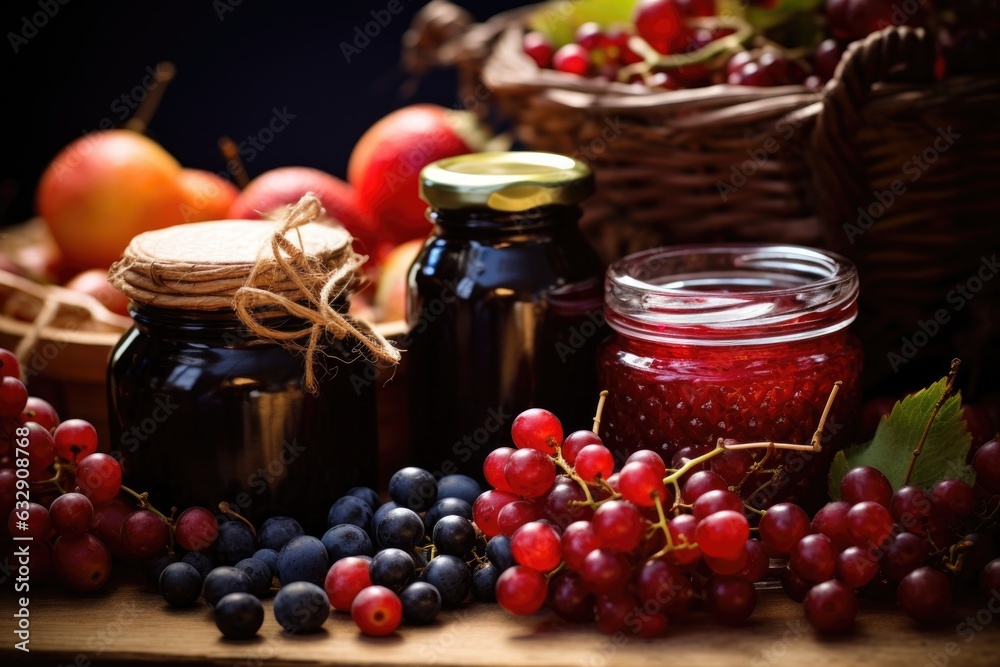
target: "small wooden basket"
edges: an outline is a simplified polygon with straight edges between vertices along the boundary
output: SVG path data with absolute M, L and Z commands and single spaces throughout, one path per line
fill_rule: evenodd
M 809 174 L 801 152 L 801 123 L 794 114 L 820 98 L 805 86 L 755 87 L 724 85 L 677 91 L 654 91 L 645 86 L 592 79 L 541 68 L 522 51 L 522 40 L 530 7 L 493 18 L 447 41 L 439 50 L 445 63 L 457 65 L 463 72 L 465 90 L 489 91 L 470 94 L 479 107 L 498 107 L 513 124 L 518 139 L 532 149 L 571 155 L 588 163 L 595 172 L 598 192 L 584 204 L 583 230 L 606 262 L 640 250 L 664 244 L 723 241 L 765 241 L 817 245 L 822 230 L 808 197 Z
M 1000 243 L 1000 76 L 982 74 L 934 80 L 935 52 L 932 36 L 921 29 L 893 28 L 851 44 L 820 103 L 808 110 L 811 132 L 806 152 L 825 233 L 825 244 L 855 260 L 861 277 L 860 313 L 857 330 L 866 348 L 866 381 L 891 393 L 908 390 L 944 373 L 951 358 L 960 357 L 966 370 L 966 394 L 1000 389 L 1000 277 L 996 263 Z

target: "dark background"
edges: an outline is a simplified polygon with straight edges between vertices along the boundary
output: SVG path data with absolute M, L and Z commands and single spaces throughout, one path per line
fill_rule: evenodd
M 404 7 L 370 43 L 347 62 L 340 44 L 354 40 L 354 29 L 372 20 L 371 11 L 385 10 L 388 0 L 314 2 L 233 0 L 100 2 L 44 0 L 14 0 L 0 9 L 3 121 L 0 151 L 0 224 L 12 224 L 32 217 L 35 186 L 45 166 L 63 146 L 85 133 L 97 130 L 105 118 L 120 126 L 127 109 L 118 98 L 141 85 L 147 69 L 167 59 L 178 69 L 148 132 L 185 166 L 220 172 L 226 167 L 216 145 L 220 136 L 227 135 L 238 143 L 268 125 L 276 107 L 296 116 L 246 167 L 251 177 L 278 166 L 301 165 L 316 167 L 344 178 L 351 147 L 369 126 L 395 108 L 414 102 L 431 102 L 456 107 L 456 85 L 454 72 L 435 72 L 414 83 L 412 95 L 403 99 L 399 91 L 409 77 L 399 65 L 402 35 L 425 0 L 398 0 Z M 516 0 L 456 0 L 481 20 L 503 10 L 527 3 Z M 42 11 L 43 4 L 54 14 L 33 36 L 23 22 Z M 10 34 L 19 35 L 16 54 Z

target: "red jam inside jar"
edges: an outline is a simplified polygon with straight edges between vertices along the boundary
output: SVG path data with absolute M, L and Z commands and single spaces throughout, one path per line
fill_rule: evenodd
M 664 247 L 630 255 L 609 267 L 604 309 L 613 334 L 598 351 L 598 374 L 603 387 L 609 390 L 602 428 L 604 441 L 620 460 L 639 449 L 654 449 L 673 468 L 715 447 L 719 437 L 740 442 L 810 443 L 835 382 L 843 382 L 823 430 L 821 452 L 761 448 L 727 452 L 706 464 L 727 479 L 751 505 L 762 509 L 787 500 L 815 507 L 826 495 L 826 475 L 834 453 L 850 442 L 859 399 L 860 345 L 847 328 L 857 315 L 858 276 L 855 268 L 845 257 L 799 246 L 732 244 Z

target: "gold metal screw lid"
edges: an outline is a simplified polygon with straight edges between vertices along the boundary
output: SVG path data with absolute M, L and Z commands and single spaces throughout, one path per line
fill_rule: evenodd
M 569 157 L 552 153 L 515 151 L 476 153 L 439 160 L 425 167 L 420 173 L 420 197 L 434 209 L 486 208 L 504 212 L 518 212 L 549 205 L 570 205 L 579 203 L 593 192 L 594 185 L 592 172 L 586 164 Z

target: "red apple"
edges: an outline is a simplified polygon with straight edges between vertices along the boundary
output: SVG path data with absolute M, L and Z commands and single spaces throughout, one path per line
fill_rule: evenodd
M 108 281 L 108 271 L 104 269 L 91 269 L 79 274 L 66 283 L 65 288 L 86 294 L 96 298 L 110 311 L 126 317 L 130 315 L 128 308 L 129 304 L 128 298 Z
M 184 198 L 178 179 L 181 169 L 180 164 L 160 146 L 145 136 L 129 130 L 113 130 L 89 134 L 72 142 L 57 155 L 42 175 L 36 195 L 38 213 L 45 219 L 67 265 L 80 269 L 107 267 L 117 260 L 130 240 L 139 233 L 184 222 L 182 207 Z
M 359 251 L 372 254 L 378 245 L 377 231 L 372 222 L 360 211 L 354 189 L 344 181 L 317 169 L 306 167 L 282 167 L 264 173 L 251 181 L 235 200 L 227 213 L 230 219 L 243 219 L 276 218 L 286 206 L 296 203 L 306 192 L 311 192 L 319 198 L 327 214 L 345 227 L 359 242 L 356 246 Z
M 440 159 L 483 150 L 490 137 L 472 112 L 452 110 L 430 104 L 421 104 L 402 108 L 381 119 L 360 138 L 351 155 L 348 167 L 348 181 L 354 186 L 364 213 L 378 224 L 385 238 L 396 243 L 427 236 L 429 225 L 425 217 L 426 205 L 418 195 L 419 172 L 425 165 Z
M 386 256 L 381 268 L 381 273 L 378 279 L 372 304 L 378 315 L 378 321 L 385 322 L 405 319 L 406 313 L 407 274 L 417 255 L 425 243 L 425 239 L 417 239 L 403 243 L 392 250 Z
M 185 222 L 196 222 L 226 219 L 229 210 L 239 194 L 239 189 L 229 181 L 211 172 L 197 169 L 183 169 L 179 176 L 179 182 L 186 200 L 182 208 Z

